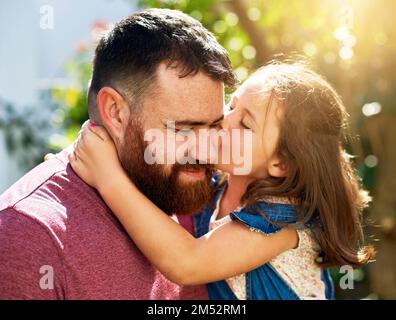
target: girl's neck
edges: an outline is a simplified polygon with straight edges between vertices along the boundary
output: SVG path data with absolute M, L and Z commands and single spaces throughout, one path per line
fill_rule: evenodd
M 227 182 L 227 186 L 221 198 L 219 205 L 219 213 L 216 219 L 219 219 L 227 215 L 231 212 L 235 210 L 242 205 L 241 200 L 246 191 L 249 184 L 254 180 L 250 177 L 246 176 L 234 175 L 229 175 Z

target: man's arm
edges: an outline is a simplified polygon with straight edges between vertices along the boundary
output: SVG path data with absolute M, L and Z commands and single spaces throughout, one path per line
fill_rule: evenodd
M 50 236 L 46 229 L 33 219 L 18 212 L 12 208 L 8 208 L 0 212 L 0 300 L 9 299 L 65 299 L 65 282 L 63 268 L 58 250 L 55 245 L 54 241 Z

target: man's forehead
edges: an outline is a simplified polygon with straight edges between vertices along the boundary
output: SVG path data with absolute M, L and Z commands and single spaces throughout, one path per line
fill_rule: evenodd
M 210 122 L 222 115 L 224 100 L 224 87 L 221 82 L 213 80 L 202 72 L 184 77 L 180 79 L 180 70 L 168 68 L 161 64 L 158 70 L 156 80 L 156 93 L 150 97 L 150 104 L 154 105 L 154 110 L 159 116 L 164 117 L 171 118 L 175 120 L 182 120 L 186 119 L 200 121 Z
M 190 93 L 196 92 L 198 94 L 202 95 L 207 90 L 212 91 L 216 91 L 224 90 L 224 86 L 222 82 L 211 79 L 208 75 L 201 71 L 184 76 L 183 75 L 184 71 L 181 66 L 175 67 L 169 66 L 165 63 L 161 63 L 158 67 L 156 74 L 156 86 L 164 93 L 173 93 L 182 94 L 186 91 Z
M 159 110 L 158 114 L 159 118 L 163 121 L 174 121 L 176 125 L 187 126 L 202 126 L 209 125 L 213 123 L 221 121 L 224 117 L 223 106 L 221 106 L 216 110 L 213 108 L 204 112 L 198 110 L 193 108 L 186 112 L 177 112 L 179 111 L 174 109 L 170 110 L 165 108 L 165 110 Z

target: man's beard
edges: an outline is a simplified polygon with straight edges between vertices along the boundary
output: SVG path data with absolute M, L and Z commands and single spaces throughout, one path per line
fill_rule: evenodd
M 144 159 L 144 152 L 147 144 L 144 140 L 143 130 L 138 120 L 131 120 L 128 125 L 125 132 L 124 143 L 118 150 L 120 160 L 123 167 L 130 179 L 134 182 L 138 189 L 142 192 L 156 205 L 162 210 L 169 215 L 174 214 L 191 214 L 196 212 L 204 206 L 212 197 L 213 191 L 210 185 L 211 179 L 214 172 L 213 166 L 201 164 L 188 164 L 182 165 L 177 163 L 172 165 L 170 173 L 165 171 L 165 166 L 158 164 L 148 164 Z M 205 169 L 205 178 L 200 181 L 194 182 L 186 182 L 180 181 L 180 175 L 181 171 L 187 169 Z

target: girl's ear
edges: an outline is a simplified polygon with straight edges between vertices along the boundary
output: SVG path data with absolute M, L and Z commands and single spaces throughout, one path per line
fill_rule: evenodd
M 270 176 L 282 178 L 280 177 L 286 177 L 288 171 L 288 167 L 286 162 L 280 158 L 278 157 L 272 157 L 268 165 L 268 172 Z

